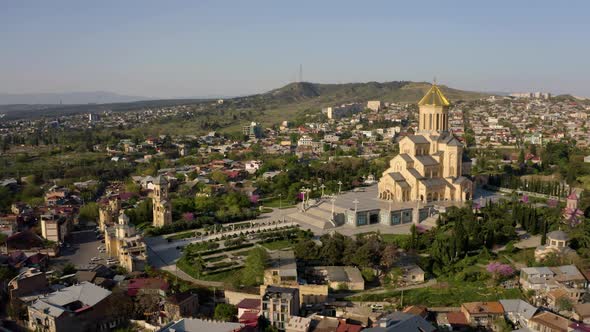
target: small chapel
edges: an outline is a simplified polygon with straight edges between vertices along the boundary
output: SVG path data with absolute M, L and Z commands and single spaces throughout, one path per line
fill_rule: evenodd
M 418 103 L 419 111 L 419 122 L 416 134 L 404 137 L 399 142 L 399 154 L 391 159 L 389 167 L 382 175 L 378 184 L 378 191 L 379 199 L 397 202 L 408 202 L 459 201 L 467 201 L 473 198 L 473 182 L 463 175 L 463 144 L 449 130 L 449 110 L 450 103 L 436 84 L 433 84 L 427 93 Z

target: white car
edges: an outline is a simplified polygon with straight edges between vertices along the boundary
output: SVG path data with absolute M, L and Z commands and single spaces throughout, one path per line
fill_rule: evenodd
M 99 250 L 104 250 L 105 248 L 105 246 L 103 245 L 101 245 L 96 248 Z
M 92 262 L 100 261 L 102 259 L 98 257 L 94 257 L 92 258 L 91 259 Z

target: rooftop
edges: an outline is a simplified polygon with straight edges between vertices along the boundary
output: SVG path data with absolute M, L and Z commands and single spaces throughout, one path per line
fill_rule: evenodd
M 54 317 L 58 317 L 66 311 L 78 311 L 87 308 L 92 307 L 109 296 L 112 292 L 88 282 L 83 282 L 79 284 L 64 288 L 40 298 L 32 304 L 33 308 L 40 310 Z M 68 308 L 68 306 L 73 304 L 77 303 L 75 307 Z
M 240 331 L 244 328 L 243 324 L 200 319 L 192 318 L 184 318 L 167 326 L 160 330 L 162 332 L 200 332 L 204 331 L 211 332 L 235 332 Z
M 504 309 L 501 303 L 493 301 L 495 302 L 473 302 L 463 303 L 462 307 L 463 307 L 471 314 L 482 314 L 486 313 L 495 314 L 504 314 Z
M 427 105 L 430 106 L 449 106 L 450 103 L 440 90 L 437 85 L 433 84 L 429 90 L 425 95 L 418 103 L 419 106 Z

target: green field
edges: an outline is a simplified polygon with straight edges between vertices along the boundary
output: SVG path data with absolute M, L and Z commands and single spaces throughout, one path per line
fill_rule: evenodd
M 506 289 L 499 287 L 489 287 L 480 282 L 455 282 L 451 281 L 442 285 L 438 285 L 435 287 L 428 287 L 403 291 L 403 305 L 421 304 L 427 306 L 459 306 L 464 302 L 487 301 L 493 301 L 501 299 L 514 299 L 522 297 L 519 289 Z M 354 301 L 386 301 L 397 302 L 401 301 L 402 291 L 391 290 L 383 293 L 375 294 L 366 294 L 358 296 L 352 296 L 346 299 Z
M 277 240 L 279 241 L 275 241 L 266 243 L 262 243 L 262 246 L 269 250 L 279 250 L 288 248 L 292 247 L 292 245 L 291 241 L 287 240 Z

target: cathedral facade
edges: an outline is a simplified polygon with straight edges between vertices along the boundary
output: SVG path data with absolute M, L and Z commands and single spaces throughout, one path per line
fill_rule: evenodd
M 378 185 L 379 199 L 397 202 L 419 202 L 452 201 L 464 201 L 471 200 L 473 196 L 473 182 L 463 175 L 463 145 L 449 130 L 448 110 L 450 103 L 437 86 L 433 84 L 429 91 L 419 102 L 419 123 L 416 135 L 409 135 L 400 140 L 399 145 L 400 153 L 390 161 L 390 167 L 383 173 Z

